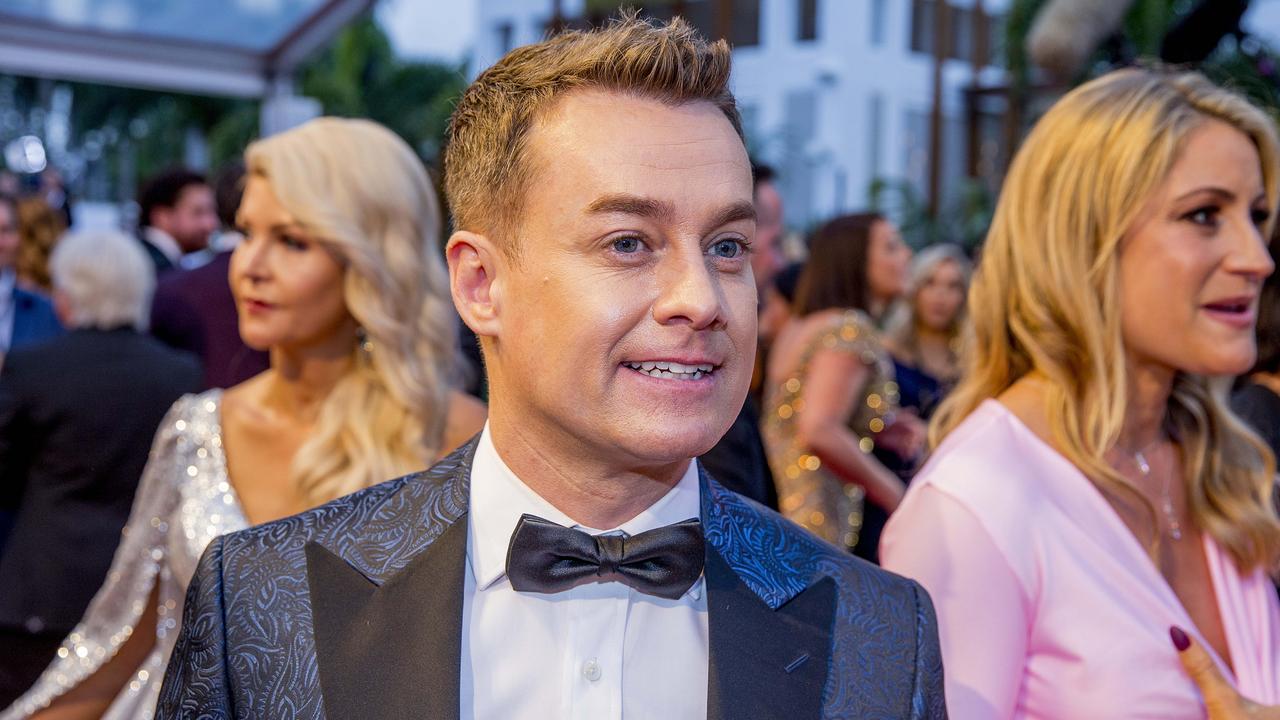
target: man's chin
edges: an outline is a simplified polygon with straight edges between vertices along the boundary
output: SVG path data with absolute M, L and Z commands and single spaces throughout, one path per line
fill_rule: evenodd
M 678 462 L 699 456 L 711 450 L 724 434 L 708 432 L 707 427 L 718 426 L 718 423 L 709 423 L 698 428 L 684 432 L 676 431 L 654 431 L 628 434 L 625 440 L 619 443 L 619 448 L 645 463 L 657 465 Z

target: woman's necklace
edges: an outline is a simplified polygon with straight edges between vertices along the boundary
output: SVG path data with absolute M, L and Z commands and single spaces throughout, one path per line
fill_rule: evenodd
M 1165 476 L 1162 486 L 1160 507 L 1168 526 L 1168 534 L 1172 540 L 1182 540 L 1183 534 L 1181 526 L 1174 509 L 1170 488 L 1171 475 Z M 1140 472 L 1145 479 L 1150 477 L 1151 467 L 1144 453 L 1158 443 L 1159 439 L 1144 448 L 1132 453 L 1135 462 Z

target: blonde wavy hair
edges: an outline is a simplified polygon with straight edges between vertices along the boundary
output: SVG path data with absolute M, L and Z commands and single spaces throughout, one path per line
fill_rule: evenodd
M 244 154 L 248 174 L 266 179 L 281 203 L 316 241 L 333 252 L 345 266 L 343 284 L 346 306 L 365 334 L 367 345 L 352 339 L 353 364 L 323 403 L 314 432 L 296 453 L 292 466 L 293 478 L 302 496 L 317 504 L 393 477 L 421 469 L 438 457 L 452 385 L 457 334 L 440 247 L 440 215 L 436 194 L 421 162 L 404 142 L 386 128 L 366 120 L 319 118 L 289 131 L 252 143 Z
M 1118 441 L 1126 413 L 1128 381 L 1121 329 L 1118 263 L 1121 241 L 1150 197 L 1167 176 L 1189 134 L 1210 120 L 1220 120 L 1244 132 L 1258 150 L 1269 207 L 1276 208 L 1278 156 L 1276 132 L 1266 115 L 1239 96 L 1216 86 L 1199 74 L 1133 68 L 1111 73 L 1077 88 L 1054 105 L 1034 127 L 1011 165 L 969 294 L 970 330 L 965 342 L 963 380 L 935 414 L 929 440 L 935 446 L 986 399 L 995 397 L 1033 370 L 1048 381 L 1045 401 L 1052 434 L 1059 450 L 1101 489 L 1136 497 L 1149 512 L 1153 528 L 1158 528 L 1155 510 L 1138 489 L 1108 464 L 1103 456 Z M 1275 567 L 1280 551 L 1280 524 L 1273 503 L 1275 460 L 1262 442 L 1228 410 L 1224 379 L 1178 374 L 1168 404 L 1166 426 L 1183 451 L 1189 510 L 1196 523 L 1228 551 L 1241 571 Z

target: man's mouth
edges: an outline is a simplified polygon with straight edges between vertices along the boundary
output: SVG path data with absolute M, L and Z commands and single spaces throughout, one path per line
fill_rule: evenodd
M 669 361 L 645 361 L 643 362 L 624 362 L 624 366 L 651 377 L 658 378 L 681 380 L 697 380 L 710 375 L 716 370 L 716 366 L 708 363 L 688 365 Z

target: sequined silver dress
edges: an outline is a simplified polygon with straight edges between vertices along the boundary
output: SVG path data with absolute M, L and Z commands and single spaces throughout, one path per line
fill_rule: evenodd
M 204 548 L 216 537 L 248 526 L 228 477 L 221 439 L 220 414 L 221 389 L 180 398 L 167 414 L 158 431 L 126 525 L 105 582 L 88 607 L 86 614 L 61 645 L 55 659 L 28 691 L 0 715 L 0 720 L 24 718 L 43 708 L 101 668 L 134 631 L 158 579 L 157 643 L 103 716 L 106 720 L 152 718 L 165 668 L 180 629 L 182 606 L 186 589 Z

